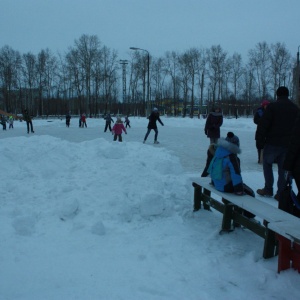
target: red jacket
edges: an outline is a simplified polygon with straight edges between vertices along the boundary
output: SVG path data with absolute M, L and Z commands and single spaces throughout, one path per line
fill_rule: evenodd
M 122 130 L 123 131 L 127 134 L 126 130 L 123 124 L 124 123 L 115 123 L 112 129 L 112 131 L 113 133 L 118 135 L 122 134 Z

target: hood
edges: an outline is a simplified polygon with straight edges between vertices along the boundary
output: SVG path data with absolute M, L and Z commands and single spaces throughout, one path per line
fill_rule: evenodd
M 227 141 L 223 138 L 220 138 L 218 141 L 218 147 L 216 151 L 215 156 L 220 158 L 225 157 L 231 154 L 239 154 L 241 153 L 241 149 L 236 145 Z

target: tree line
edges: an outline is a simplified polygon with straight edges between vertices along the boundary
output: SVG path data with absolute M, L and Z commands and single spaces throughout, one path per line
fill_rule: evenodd
M 97 116 L 108 112 L 124 114 L 145 115 L 147 108 L 157 106 L 169 114 L 176 115 L 181 114 L 185 116 L 189 108 L 190 114 L 197 108 L 201 113 L 203 107 L 211 108 L 217 105 L 221 105 L 224 112 L 229 114 L 238 109 L 241 113 L 247 110 L 247 114 L 264 99 L 274 100 L 277 86 L 283 85 L 287 86 L 291 92 L 291 99 L 295 90 L 293 71 L 296 61 L 283 43 L 279 43 L 269 45 L 265 42 L 261 42 L 248 51 L 248 62 L 243 62 L 241 54 L 235 53 L 231 56 L 218 44 L 206 49 L 193 47 L 181 53 L 173 51 L 166 52 L 164 56 L 157 58 L 145 55 L 145 51 L 131 51 L 129 60 L 121 60 L 116 51 L 102 44 L 98 37 L 94 35 L 81 35 L 64 54 L 54 54 L 48 49 L 43 49 L 36 55 L 30 52 L 23 54 L 7 45 L 0 48 L 0 109 L 13 113 L 21 113 L 23 108 L 27 108 L 32 115 L 62 115 L 68 112 L 75 114 L 85 113 L 90 116 Z M 149 71 L 149 84 L 147 81 Z M 147 94 L 149 90 L 149 99 Z

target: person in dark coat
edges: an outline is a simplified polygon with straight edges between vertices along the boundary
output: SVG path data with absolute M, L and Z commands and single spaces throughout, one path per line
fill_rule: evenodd
M 263 188 L 257 190 L 257 194 L 262 196 L 273 197 L 273 192 L 274 176 L 272 167 L 275 162 L 278 166 L 278 172 L 277 191 L 274 198 L 278 200 L 280 194 L 284 189 L 286 183 L 283 165 L 289 144 L 292 135 L 292 131 L 299 109 L 296 104 L 289 100 L 289 91 L 286 87 L 282 86 L 276 90 L 277 101 L 269 104 L 266 109 L 261 119 L 258 124 L 256 134 L 256 141 L 259 148 L 263 150 L 263 168 L 265 183 Z
M 220 127 L 222 126 L 223 122 L 223 115 L 220 109 L 221 108 L 216 107 L 218 108 L 212 109 L 212 110 L 207 117 L 205 126 L 204 131 L 208 138 L 210 138 L 210 144 L 217 143 L 219 138 L 220 138 Z
M 154 108 L 152 112 L 148 118 L 149 120 L 148 126 L 147 127 L 148 129 L 144 138 L 143 144 L 144 143 L 145 143 L 151 130 L 153 129 L 155 133 L 154 140 L 154 144 L 158 144 L 159 142 L 157 141 L 158 133 L 157 124 L 157 120 L 163 127 L 164 125 L 162 121 L 161 121 L 159 113 L 157 108 Z
M 23 118 L 26 122 L 27 126 L 27 132 L 29 135 L 29 126 L 30 128 L 32 133 L 34 133 L 33 128 L 32 119 L 27 109 L 26 108 L 23 112 Z
M 266 108 L 270 102 L 267 100 L 263 100 L 260 107 L 255 112 L 253 120 L 256 125 L 258 125 L 258 124 L 261 119 Z M 256 142 L 256 146 L 258 154 L 258 163 L 262 163 L 262 155 L 263 149 L 260 149 L 258 144 Z M 256 138 L 256 133 L 255 135 L 255 140 Z
M 209 175 L 208 170 L 209 166 L 211 161 L 214 156 L 217 146 L 217 144 L 210 144 L 208 149 L 207 152 L 207 158 L 205 167 L 201 175 L 201 177 L 207 177 Z
M 70 122 L 71 116 L 68 112 L 66 115 L 66 126 L 69 127 L 70 126 Z
M 104 132 L 108 131 L 107 130 L 108 127 L 110 132 L 111 130 L 112 132 L 111 126 L 111 122 L 115 123 L 114 122 L 114 121 L 109 113 L 108 113 L 105 118 L 106 121 L 105 126 Z
M 297 197 L 300 201 L 300 113 L 298 113 L 293 129 L 287 153 L 286 154 L 285 161 L 284 159 L 283 169 L 289 172 L 295 180 L 297 187 L 298 191 L 298 195 Z
M 6 117 L 4 115 L 0 115 L 0 122 L 3 127 L 3 130 L 6 130 Z
M 125 116 L 125 121 L 124 121 L 126 129 L 127 127 L 131 128 L 130 123 L 129 117 L 127 116 Z

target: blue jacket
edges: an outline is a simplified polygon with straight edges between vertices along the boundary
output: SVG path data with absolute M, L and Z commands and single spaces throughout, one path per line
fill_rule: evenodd
M 237 154 L 241 152 L 240 148 L 236 145 L 227 141 L 223 138 L 220 138 L 217 145 L 218 146 L 213 159 L 212 160 L 208 171 L 212 179 L 214 185 L 217 190 L 224 192 L 243 192 L 243 182 L 241 174 L 240 165 L 240 161 Z

